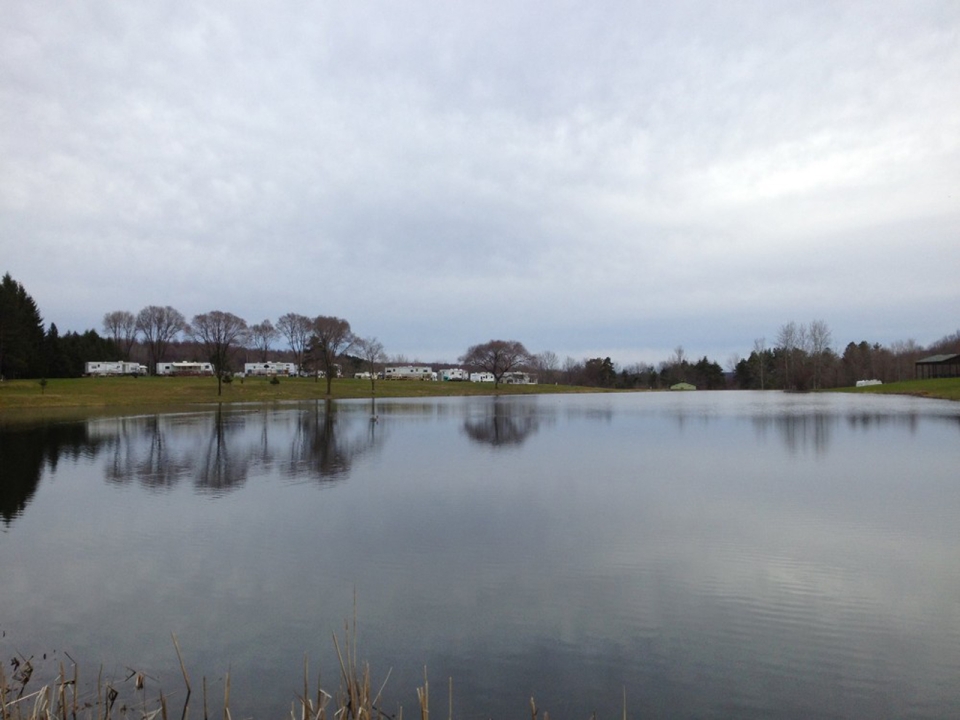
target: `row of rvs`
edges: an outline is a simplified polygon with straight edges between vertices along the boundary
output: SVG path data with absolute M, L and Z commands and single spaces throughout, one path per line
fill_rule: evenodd
M 440 381 L 448 382 L 452 381 L 487 382 L 494 383 L 495 378 L 492 372 L 469 372 L 462 368 L 448 368 L 435 371 L 429 366 L 415 365 L 404 366 L 386 367 L 380 378 L 385 379 L 392 379 Z M 536 384 L 536 379 L 526 372 L 510 372 L 504 374 L 500 381 L 506 384 Z M 355 378 L 370 379 L 370 372 L 356 373 Z
M 147 366 L 135 362 L 115 361 L 92 361 L 85 364 L 85 376 L 103 376 L 146 375 L 148 371 Z M 213 364 L 209 362 L 177 361 L 156 363 L 156 376 L 211 376 L 215 374 Z M 245 363 L 243 374 L 249 376 L 270 376 L 285 375 L 290 376 L 298 374 L 295 363 L 277 362 L 265 362 L 263 363 Z
M 437 371 L 426 365 L 388 366 L 379 377 L 383 379 L 401 379 L 405 380 L 495 382 L 494 374 L 487 372 L 469 372 L 462 368 L 448 368 Z M 87 376 L 130 376 L 147 375 L 147 366 L 135 362 L 115 361 L 93 361 L 86 363 L 85 372 Z M 208 362 L 176 361 L 157 363 L 155 372 L 159 376 L 213 376 L 215 372 L 213 365 Z M 298 376 L 298 367 L 292 362 L 260 362 L 244 364 L 243 376 Z M 536 380 L 528 372 L 505 373 L 501 381 L 506 384 L 535 384 Z M 355 374 L 356 379 L 370 379 L 370 372 Z

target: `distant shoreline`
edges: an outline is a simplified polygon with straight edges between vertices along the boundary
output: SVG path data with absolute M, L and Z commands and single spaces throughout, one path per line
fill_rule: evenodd
M 496 389 L 489 383 L 416 381 L 378 381 L 372 394 L 369 380 L 338 379 L 333 382 L 331 397 L 326 395 L 326 383 L 304 378 L 283 378 L 275 385 L 265 378 L 249 378 L 224 385 L 223 394 L 218 397 L 216 381 L 211 378 L 120 377 L 116 378 L 80 378 L 48 380 L 44 387 L 38 380 L 10 380 L 0 383 L 0 421 L 11 422 L 50 419 L 72 419 L 106 414 L 193 410 L 218 404 L 231 405 L 326 400 L 437 397 L 542 395 L 649 391 L 546 384 L 540 385 L 501 385 Z M 960 402 L 960 378 L 917 380 L 858 388 L 838 388 L 825 391 L 873 394 L 895 394 Z
M 0 383 L 0 421 L 86 417 L 91 415 L 186 410 L 212 406 L 328 400 L 474 396 L 500 396 L 624 392 L 601 388 L 560 385 L 501 385 L 495 389 L 491 383 L 447 382 L 404 380 L 377 381 L 372 393 L 370 380 L 334 379 L 331 396 L 326 396 L 326 382 L 305 378 L 282 378 L 274 385 L 266 378 L 237 379 L 223 386 L 223 394 L 218 396 L 216 379 L 206 377 L 138 377 L 48 379 L 45 386 L 38 380 L 8 380 Z

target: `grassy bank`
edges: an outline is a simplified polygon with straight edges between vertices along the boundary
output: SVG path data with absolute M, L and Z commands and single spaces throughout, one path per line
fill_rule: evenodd
M 118 377 L 101 378 L 51 379 L 43 386 L 38 380 L 16 380 L 0 382 L 0 413 L 54 409 L 80 409 L 88 411 L 110 408 L 127 408 L 174 407 L 214 403 L 252 403 L 322 399 L 326 397 L 326 381 L 303 378 L 281 378 L 276 385 L 265 378 L 248 378 L 223 385 L 223 394 L 218 396 L 216 379 L 207 377 Z M 555 385 L 502 385 L 495 391 L 491 383 L 435 382 L 392 380 L 376 382 L 375 393 L 378 398 L 405 397 L 435 397 L 500 394 L 506 395 L 598 392 L 595 388 Z M 332 383 L 332 398 L 337 399 L 372 397 L 370 380 L 338 379 Z
M 837 391 L 872 394 L 895 394 L 960 401 L 960 378 L 948 378 L 944 379 L 936 379 L 914 380 L 857 388 L 842 388 Z

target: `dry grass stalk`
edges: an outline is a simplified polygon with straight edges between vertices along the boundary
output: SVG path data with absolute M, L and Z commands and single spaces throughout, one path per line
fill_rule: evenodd
M 223 720 L 231 720 L 231 716 L 229 708 L 230 680 L 229 672 L 226 673 L 225 680 L 224 699 Z
M 417 694 L 421 712 L 421 720 L 429 720 L 429 685 L 427 675 L 426 666 L 424 669 L 424 684 L 422 688 L 417 688 Z
M 125 697 L 141 695 L 140 710 L 134 711 L 125 700 L 117 704 L 121 693 L 108 682 L 104 682 L 102 665 L 97 676 L 95 700 L 82 700 L 79 690 L 79 673 L 76 661 L 69 679 L 62 662 L 59 667 L 59 674 L 53 682 L 30 693 L 25 692 L 34 670 L 28 658 L 16 662 L 14 676 L 8 677 L 0 663 L 0 720 L 111 720 L 115 714 L 117 720 L 168 720 L 167 697 L 161 690 L 155 705 L 151 708 L 146 695 L 146 674 L 134 671 L 125 679 L 135 686 Z M 335 633 L 333 639 L 340 667 L 340 686 L 335 696 L 321 689 L 318 673 L 315 699 L 311 697 L 308 661 L 304 657 L 303 692 L 291 706 L 290 720 L 404 720 L 401 706 L 394 717 L 381 711 L 380 703 L 390 672 L 375 694 L 371 690 L 370 667 L 357 661 L 356 624 L 355 618 L 352 626 L 347 622 L 343 647 Z M 175 635 L 173 639 L 186 691 L 181 720 L 187 720 L 191 690 L 190 679 Z M 429 681 L 425 667 L 423 686 L 416 689 L 420 710 L 420 720 L 429 720 Z M 223 720 L 232 720 L 230 705 L 230 672 L 224 676 Z M 453 720 L 453 680 L 448 678 L 448 720 Z M 203 720 L 209 720 L 207 704 L 207 679 L 203 677 Z M 538 720 L 539 710 L 532 696 L 530 702 L 531 720 Z M 622 720 L 627 720 L 626 693 L 624 687 Z M 549 715 L 544 711 L 542 720 L 549 720 Z

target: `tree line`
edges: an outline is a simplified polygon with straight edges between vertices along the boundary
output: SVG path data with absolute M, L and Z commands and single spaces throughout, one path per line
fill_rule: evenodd
M 329 395 L 332 379 L 343 364 L 352 372 L 367 370 L 374 391 L 378 368 L 389 360 L 406 365 L 405 357 L 388 358 L 381 341 L 356 335 L 346 320 L 331 316 L 309 316 L 292 312 L 253 324 L 229 312 L 216 310 L 196 315 L 189 321 L 174 307 L 149 305 L 135 314 L 126 310 L 109 311 L 103 316 L 101 336 L 96 330 L 60 334 L 54 322 L 45 328 L 38 306 L 22 285 L 6 273 L 0 282 L 0 378 L 80 377 L 87 361 L 118 360 L 143 362 L 154 373 L 158 362 L 201 359 L 213 363 L 220 388 L 240 362 L 286 360 L 326 381 Z M 517 340 L 492 340 L 472 346 L 457 361 L 468 368 L 490 372 L 498 385 L 507 373 L 523 369 L 537 374 L 540 382 L 624 389 L 665 388 L 684 381 L 704 390 L 727 388 L 804 390 L 855 385 L 857 380 L 874 379 L 889 382 L 913 378 L 915 361 L 928 353 L 960 353 L 960 330 L 925 347 L 910 339 L 885 346 L 864 341 L 848 343 L 841 354 L 832 347 L 832 334 L 826 322 L 816 319 L 808 324 L 789 322 L 780 327 L 772 344 L 758 337 L 748 357 L 731 356 L 726 373 L 717 360 L 688 358 L 682 346 L 658 365 L 639 363 L 623 366 L 604 356 L 579 360 L 569 357 L 563 362 L 551 350 L 532 354 Z M 282 338 L 286 347 L 275 347 Z

